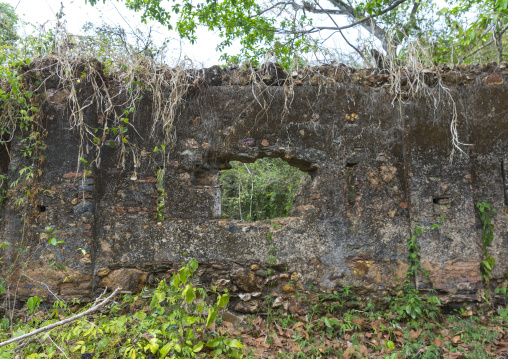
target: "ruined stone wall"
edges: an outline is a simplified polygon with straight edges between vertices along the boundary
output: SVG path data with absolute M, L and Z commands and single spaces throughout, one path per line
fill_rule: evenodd
M 481 223 L 474 204 L 487 200 L 499 214 L 494 218 L 495 240 L 489 251 L 496 259 L 492 287 L 505 279 L 508 263 L 508 97 L 507 74 L 498 69 L 486 67 L 471 75 L 451 70 L 440 87 L 429 82 L 431 95 L 399 101 L 388 95 L 387 76 L 356 78 L 357 72 L 336 72 L 342 77 L 331 85 L 319 75 L 295 80 L 293 87 L 253 85 L 231 70 L 222 70 L 216 67 L 205 72 L 205 81 L 184 99 L 174 125 L 174 145 L 167 159 L 165 177 L 165 220 L 157 221 L 157 170 L 164 164 L 145 155 L 135 160 L 127 153 L 125 169 L 121 168 L 120 148 L 102 147 L 99 167 L 93 167 L 86 179 L 76 172 L 81 140 L 79 130 L 69 128 L 66 90 L 51 82 L 46 85 L 47 98 L 42 107 L 47 147 L 31 209 L 36 213 L 29 222 L 20 222 L 21 214 L 14 202 L 17 188 L 9 190 L 10 199 L 1 210 L 0 232 L 2 239 L 32 247 L 11 275 L 8 267 L 19 255 L 14 245 L 3 250 L 4 275 L 18 285 L 18 299 L 34 295 L 49 297 L 43 282 L 62 297 L 88 297 L 105 287 L 119 286 L 134 292 L 174 272 L 180 265 L 184 251 L 199 260 L 201 282 L 232 290 L 234 308 L 245 313 L 259 310 L 259 299 L 242 302 L 236 295 L 246 293 L 255 299 L 271 292 L 288 301 L 293 291 L 311 288 L 331 292 L 347 284 L 362 294 L 392 295 L 405 278 L 408 267 L 406 240 L 416 224 L 426 230 L 419 238 L 422 266 L 430 276 L 418 275 L 416 283 L 422 291 L 433 289 L 444 303 L 482 301 L 484 285 L 480 276 L 481 244 Z M 251 163 L 261 157 L 279 157 L 311 175 L 291 217 L 251 223 L 220 219 L 218 177 L 232 159 Z M 138 104 L 132 123 L 137 131 L 130 131 L 131 141 L 148 153 L 159 143 L 151 131 L 151 103 L 148 95 Z M 23 162 L 16 137 L 11 143 L 9 154 L 1 151 L 2 170 L 14 176 Z M 457 126 L 464 154 L 453 147 L 450 126 L 455 102 L 458 113 Z M 105 126 L 96 105 L 84 109 L 85 120 L 92 128 Z M 265 277 L 270 246 L 277 248 L 277 262 L 270 277 Z M 56 246 L 48 245 L 47 225 L 64 244 Z M 80 95 L 85 101 L 89 94 L 85 84 Z M 64 264 L 66 271 L 59 270 L 52 262 Z M 85 147 L 84 157 L 97 155 Z M 430 229 L 435 222 L 441 227 Z

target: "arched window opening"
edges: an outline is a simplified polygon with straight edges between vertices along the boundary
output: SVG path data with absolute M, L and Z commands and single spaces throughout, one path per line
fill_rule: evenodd
M 289 216 L 297 197 L 301 197 L 305 184 L 310 182 L 310 176 L 306 173 L 279 158 L 270 158 L 266 157 L 257 160 L 253 163 L 244 163 L 236 161 L 230 161 L 231 169 L 222 170 L 219 179 L 222 194 L 221 205 L 222 218 L 246 221 L 255 221 Z

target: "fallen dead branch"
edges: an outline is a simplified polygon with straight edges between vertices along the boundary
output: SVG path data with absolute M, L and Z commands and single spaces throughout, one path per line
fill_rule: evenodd
M 71 317 L 49 325 L 18 337 L 10 339 L 1 343 L 0 342 L 0 347 L 2 347 L 25 339 L 36 335 L 43 332 L 48 331 L 52 329 L 72 322 L 81 317 L 86 316 L 96 311 L 107 304 L 110 303 L 115 296 L 120 290 L 120 288 L 116 288 L 109 297 L 95 304 L 86 311 Z

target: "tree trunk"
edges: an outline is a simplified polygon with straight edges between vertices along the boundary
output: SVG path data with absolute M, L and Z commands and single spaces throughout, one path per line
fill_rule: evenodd
M 503 55 L 503 47 L 502 36 L 502 32 L 500 31 L 495 30 L 494 36 L 495 36 L 496 43 L 498 54 L 499 59 L 499 63 L 503 61 L 504 56 Z

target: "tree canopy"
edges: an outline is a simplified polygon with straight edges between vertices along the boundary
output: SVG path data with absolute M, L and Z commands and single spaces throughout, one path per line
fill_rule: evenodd
M 18 38 L 17 35 L 16 28 L 18 20 L 18 16 L 16 14 L 14 9 L 11 5 L 4 3 L 0 3 L 0 46 L 5 45 L 10 45 Z
M 369 61 L 372 48 L 377 47 L 387 53 L 403 54 L 410 42 L 417 41 L 431 51 L 433 62 L 466 62 L 472 53 L 476 54 L 489 45 L 494 45 L 497 53 L 489 56 L 493 59 L 504 60 L 503 36 L 508 28 L 508 0 L 446 0 L 445 6 L 440 7 L 432 0 L 227 0 L 205 0 L 198 2 L 190 0 L 119 0 L 124 2 L 128 8 L 140 12 L 143 21 L 154 20 L 178 32 L 181 37 L 192 42 L 196 41 L 196 29 L 200 25 L 218 33 L 222 40 L 217 49 L 222 51 L 236 40 L 241 43 L 241 54 L 223 54 L 223 59 L 230 61 L 254 60 L 271 53 L 286 63 L 294 60 L 296 54 L 303 54 L 316 51 L 326 51 L 326 40 L 336 37 L 341 38 L 365 61 Z M 358 28 L 368 35 L 359 42 L 344 30 Z M 99 0 L 85 0 L 94 6 Z

